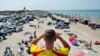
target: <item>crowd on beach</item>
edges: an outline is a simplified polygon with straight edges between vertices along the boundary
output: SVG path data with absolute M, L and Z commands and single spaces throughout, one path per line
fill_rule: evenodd
M 57 25 L 57 28 L 56 27 L 54 28 L 59 29 L 63 30 L 64 29 L 60 29 L 63 27 L 63 24 L 66 24 L 66 26 L 69 26 L 69 28 L 64 27 L 67 28 L 65 29 L 70 29 L 70 25 L 72 23 L 76 23 L 74 24 L 81 23 L 86 25 L 90 25 L 88 26 L 91 27 L 94 31 L 96 28 L 96 24 L 92 23 L 88 23 L 90 22 L 90 20 L 78 19 L 81 17 L 76 17 L 72 16 L 74 17 L 68 15 L 56 14 L 55 15 L 59 16 L 60 17 L 69 18 L 69 21 L 67 22 L 63 21 L 65 20 L 57 19 L 57 18 L 53 16 L 53 14 L 49 14 L 46 16 L 40 16 L 38 19 L 38 15 L 37 17 L 34 17 L 32 14 L 31 16 L 29 15 L 30 16 L 24 15 L 21 17 L 16 16 L 18 17 L 10 17 L 13 19 L 4 19 L 7 21 L 2 20 L 6 23 L 6 25 L 2 25 L 2 27 L 0 27 L 2 29 L 0 31 L 5 29 L 3 28 L 7 28 L 9 31 L 9 26 L 10 27 L 13 27 L 11 28 L 10 29 L 11 31 L 6 32 L 5 34 L 4 31 L 2 32 L 0 32 L 1 36 L 0 34 L 1 38 L 2 36 L 1 40 L 3 37 L 3 40 L 7 40 L 6 37 L 7 36 L 2 34 L 12 35 L 13 32 L 17 32 L 18 31 L 19 32 L 23 30 L 23 26 L 21 29 L 19 28 L 18 27 L 19 30 L 17 30 L 17 28 L 18 26 L 22 26 L 25 24 L 28 24 L 29 22 L 29 27 L 34 27 L 36 29 L 43 29 L 40 27 L 44 27 L 39 24 L 46 22 L 44 21 L 46 20 L 43 20 L 39 22 L 39 21 L 41 17 L 44 18 L 50 17 L 52 20 L 56 21 L 56 23 L 49 22 L 48 21 L 47 26 L 56 25 Z M 37 30 L 35 30 L 32 36 L 30 32 L 26 32 L 25 31 L 24 36 L 30 34 L 29 40 L 24 40 L 24 39 L 18 43 L 19 48 L 17 52 L 17 55 L 13 54 L 11 49 L 9 48 L 11 47 L 6 47 L 4 52 L 4 56 L 25 56 L 24 53 L 24 52 L 30 55 L 31 54 L 30 49 L 31 46 L 30 46 L 33 40 L 37 39 L 38 38 L 37 35 Z M 78 43 L 82 44 L 83 49 L 84 47 L 88 50 L 92 50 L 92 46 L 93 42 L 92 41 L 88 42 L 84 40 L 78 39 L 77 35 L 73 33 L 69 33 L 68 36 L 69 34 L 69 39 L 68 39 L 71 45 L 72 44 L 74 46 L 81 46 L 77 43 L 80 42 Z M 79 51 L 78 50 L 75 54 L 75 56 L 79 56 L 78 55 L 84 56 L 84 52 L 83 54 L 81 50 L 81 52 Z M 34 20 L 35 18 L 38 22 L 38 24 L 37 25 L 33 24 L 30 23 L 31 20 L 33 23 Z M 99 41 L 96 41 L 95 44 L 99 45 L 100 43 Z M 12 30 L 13 28 L 15 30 Z M 5 32 L 6 31 L 8 30 L 5 30 Z M 23 21 L 22 19 L 23 17 Z M 61 28 L 59 28 L 60 26 Z M 14 23 L 11 23 L 12 22 Z

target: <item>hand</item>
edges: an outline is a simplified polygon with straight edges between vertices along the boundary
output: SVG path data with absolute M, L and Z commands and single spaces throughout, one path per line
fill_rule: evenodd
M 58 32 L 56 35 L 57 40 L 58 39 L 61 38 Z
M 42 33 L 41 38 L 44 38 L 45 36 L 45 34 L 43 34 Z

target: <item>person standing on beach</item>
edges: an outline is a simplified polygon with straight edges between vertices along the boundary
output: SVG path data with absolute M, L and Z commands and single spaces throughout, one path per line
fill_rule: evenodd
M 13 56 L 12 52 L 10 48 L 11 47 L 6 47 L 6 49 L 4 55 L 5 56 Z
M 96 30 L 96 26 L 95 28 L 96 24 L 92 23 L 94 24 L 90 24 L 92 25 L 90 26 L 92 30 Z
M 34 38 L 37 38 L 36 33 L 36 31 L 34 31 Z
M 23 48 L 20 47 L 17 51 L 17 56 L 23 56 L 23 52 L 24 52 Z
M 44 34 L 43 34 L 39 37 L 34 40 L 31 44 L 30 49 L 31 54 L 34 56 L 43 56 L 41 55 L 50 56 L 68 56 L 69 50 L 70 52 L 70 47 L 68 43 L 60 36 L 53 30 L 51 29 L 47 29 L 49 30 L 46 30 Z M 60 48 L 56 50 L 54 48 L 54 43 L 56 40 L 56 39 L 60 40 L 63 46 L 63 47 Z M 39 48 L 41 47 L 37 46 L 37 43 L 43 38 L 45 42 L 45 47 L 43 48 Z
M 74 18 L 75 23 L 76 25 L 78 21 L 77 17 L 75 20 Z
M 32 41 L 34 37 L 31 35 L 29 38 L 30 43 Z
M 23 56 L 24 49 L 21 43 L 18 43 L 19 47 L 17 51 L 17 55 L 15 56 Z
M 39 22 L 38 20 L 37 27 L 39 29 L 40 29 Z

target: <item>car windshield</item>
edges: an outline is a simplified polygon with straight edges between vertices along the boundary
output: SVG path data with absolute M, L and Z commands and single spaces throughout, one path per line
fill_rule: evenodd
M 67 24 L 63 24 L 63 26 L 67 26 Z

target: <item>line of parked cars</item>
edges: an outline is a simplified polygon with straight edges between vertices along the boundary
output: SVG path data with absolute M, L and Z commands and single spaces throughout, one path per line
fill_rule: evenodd
M 28 21 L 32 21 L 36 18 L 32 15 L 27 15 L 25 16 L 16 16 L 18 17 L 13 16 L 5 17 L 4 20 L 6 22 L 1 21 L 0 23 L 3 23 L 3 25 L 0 25 L 0 36 L 4 38 L 6 36 L 9 34 L 12 34 L 14 32 L 19 32 L 23 31 L 23 26 L 24 24 L 30 22 Z

